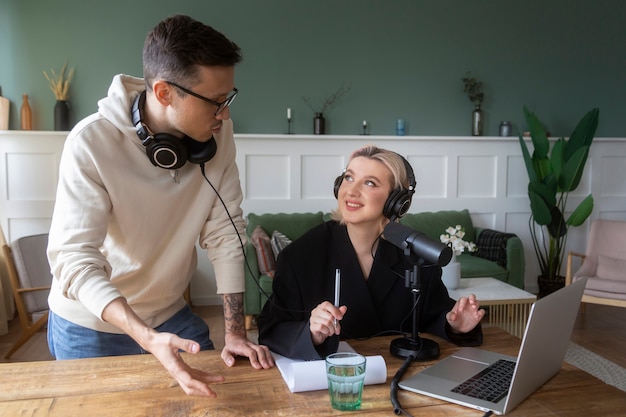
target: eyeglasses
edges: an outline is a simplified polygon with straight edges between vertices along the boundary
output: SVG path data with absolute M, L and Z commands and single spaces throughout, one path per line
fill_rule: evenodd
M 171 81 L 166 81 L 166 83 L 175 87 L 186 93 L 191 95 L 215 106 L 218 106 L 214 116 L 217 116 L 223 112 L 234 100 L 238 92 L 237 87 L 232 90 L 224 101 L 220 102 L 210 99 L 194 92 Z

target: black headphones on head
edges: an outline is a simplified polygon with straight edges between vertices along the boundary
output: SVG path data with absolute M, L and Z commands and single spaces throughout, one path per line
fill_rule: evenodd
M 407 174 L 409 182 L 409 188 L 405 189 L 402 187 L 395 189 L 391 192 L 384 205 L 383 211 L 383 215 L 392 220 L 403 217 L 407 213 L 412 201 L 412 197 L 415 192 L 416 186 L 415 176 L 412 168 L 409 162 L 401 155 L 397 154 L 403 161 Z M 341 175 L 335 179 L 333 189 L 335 198 L 338 198 L 338 192 L 345 175 L 345 168 Z
M 185 135 L 182 139 L 167 133 L 161 133 L 151 134 L 147 126 L 143 123 L 142 110 L 145 104 L 146 92 L 144 91 L 134 99 L 131 113 L 132 121 L 136 128 L 136 132 L 142 143 L 145 147 L 147 156 L 154 165 L 161 168 L 174 170 L 183 167 L 187 161 L 197 164 L 202 164 L 208 161 L 214 157 L 217 151 L 217 144 L 213 136 L 206 142 L 199 142 Z

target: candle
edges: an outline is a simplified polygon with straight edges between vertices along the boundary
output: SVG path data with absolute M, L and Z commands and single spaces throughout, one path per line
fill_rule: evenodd
M 290 120 L 291 118 L 291 108 L 287 108 L 287 119 Z

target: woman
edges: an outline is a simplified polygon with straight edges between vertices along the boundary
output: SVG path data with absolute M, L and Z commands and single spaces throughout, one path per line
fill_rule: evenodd
M 273 283 L 273 294 L 258 318 L 259 342 L 266 345 L 273 351 L 287 357 L 310 360 L 320 359 L 337 349 L 340 337 L 344 339 L 370 337 L 385 333 L 411 332 L 412 324 L 413 293 L 405 286 L 404 272 L 413 265 L 398 247 L 381 238 L 385 225 L 406 213 L 416 185 L 409 162 L 396 153 L 369 145 L 354 152 L 347 167 L 335 183 L 335 195 L 338 200 L 338 207 L 332 214 L 332 220 L 314 228 L 285 248 L 278 257 L 276 274 Z M 484 314 L 473 294 L 456 302 L 450 298 L 441 280 L 441 267 L 426 264 L 420 270 L 421 294 L 418 305 L 418 330 L 438 335 L 460 345 L 478 345 L 482 343 L 482 331 L 479 324 Z M 334 302 L 336 269 L 341 271 L 340 307 L 335 307 Z

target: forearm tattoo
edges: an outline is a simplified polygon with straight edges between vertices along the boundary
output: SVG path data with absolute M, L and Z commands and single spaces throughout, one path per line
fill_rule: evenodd
M 245 335 L 244 312 L 243 301 L 243 293 L 236 293 L 232 294 L 222 294 L 225 325 L 225 333 L 228 334 L 237 333 Z

